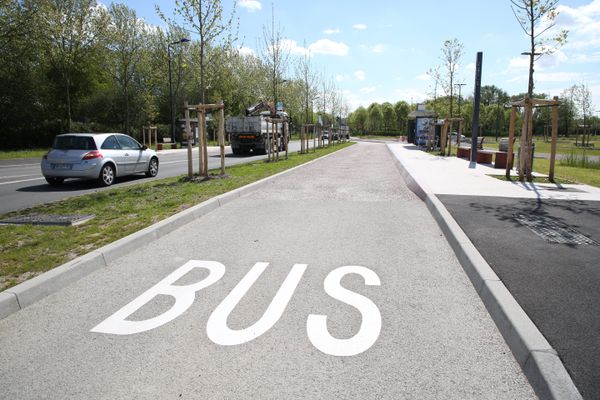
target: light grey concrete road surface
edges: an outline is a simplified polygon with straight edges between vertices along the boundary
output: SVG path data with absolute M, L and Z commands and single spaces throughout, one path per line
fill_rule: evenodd
M 264 189 L 242 197 L 160 239 L 121 258 L 105 268 L 0 321 L 0 398 L 14 399 L 67 398 L 119 399 L 124 398 L 179 399 L 526 399 L 536 397 L 425 205 L 407 189 L 384 144 L 361 143 L 277 179 Z

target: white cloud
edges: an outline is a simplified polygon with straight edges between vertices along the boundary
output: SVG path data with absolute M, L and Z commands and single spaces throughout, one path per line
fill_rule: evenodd
M 254 56 L 255 54 L 254 50 L 248 47 L 242 46 L 242 47 L 238 49 L 238 51 L 241 55 L 246 56 Z
M 327 29 L 323 31 L 323 33 L 329 35 L 338 34 L 340 33 L 340 29 L 335 28 L 337 29 Z
M 290 53 L 291 54 L 296 55 L 300 55 L 304 56 L 308 53 L 309 49 L 306 48 L 298 45 L 296 41 L 289 39 L 283 39 L 281 42 L 282 47 L 286 48 Z
M 338 82 L 340 82 L 347 81 L 349 78 L 349 76 L 345 74 L 339 74 L 335 76 L 335 80 Z
M 354 29 L 361 30 L 365 30 L 367 27 L 367 25 L 363 24 L 355 24 L 352 26 Z
M 359 81 L 364 81 L 366 76 L 365 77 L 365 72 L 362 70 L 358 70 L 354 72 L 354 74 L 355 78 Z
M 369 87 L 364 87 L 359 90 L 362 93 L 372 93 L 376 91 L 377 90 L 377 86 L 367 86 Z
M 345 43 L 339 42 L 335 42 L 331 40 L 327 39 L 321 39 L 311 44 L 308 49 L 312 54 L 319 54 L 341 56 L 346 56 L 349 51 L 349 47 Z
M 384 45 L 382 44 L 378 44 L 373 47 L 372 52 L 375 53 L 380 54 L 384 52 Z
M 466 67 L 467 70 L 470 71 L 475 71 L 476 69 L 476 64 L 474 63 L 469 63 Z
M 262 9 L 262 4 L 257 0 L 238 0 L 237 4 L 242 8 L 246 9 L 250 12 L 258 11 Z
M 520 56 L 522 57 L 516 57 L 512 58 L 509 62 L 508 68 L 509 72 L 513 72 L 516 70 L 524 70 L 528 69 L 529 65 L 529 60 L 530 59 L 525 56 Z
M 407 89 L 399 89 L 395 91 L 395 95 L 397 96 L 398 100 L 402 100 L 411 103 L 417 102 L 421 102 L 425 101 L 428 97 L 423 91 L 416 89 L 409 88 Z
M 432 78 L 431 77 L 429 74 L 425 73 L 423 74 L 421 74 L 415 77 L 415 79 L 423 81 L 428 81 Z M 397 79 L 400 80 L 402 79 Z
M 569 72 L 539 72 L 534 75 L 535 80 L 539 82 L 577 82 L 583 80 L 583 75 L 579 73 Z

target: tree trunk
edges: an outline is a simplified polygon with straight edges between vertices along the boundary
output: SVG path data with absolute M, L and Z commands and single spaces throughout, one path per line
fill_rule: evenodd
M 67 132 L 71 133 L 72 129 L 72 123 L 71 102 L 70 86 L 71 84 L 70 75 L 67 71 L 65 74 L 66 89 L 66 93 L 67 123 Z

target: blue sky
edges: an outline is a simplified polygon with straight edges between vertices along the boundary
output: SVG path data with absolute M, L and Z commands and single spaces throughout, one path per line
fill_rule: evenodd
M 482 84 L 496 85 L 511 94 L 525 92 L 527 88 L 527 57 L 519 54 L 529 49 L 527 39 L 514 17 L 509 0 L 459 0 L 447 2 L 429 0 L 413 1 L 398 0 L 346 1 L 310 0 L 290 1 L 237 0 L 241 42 L 237 44 L 246 51 L 258 51 L 264 25 L 271 26 L 271 4 L 275 8 L 275 20 L 294 54 L 302 54 L 308 47 L 317 71 L 334 80 L 337 87 L 343 94 L 351 110 L 360 105 L 367 106 L 372 102 L 423 101 L 431 91 L 431 83 L 426 74 L 427 70 L 441 63 L 441 48 L 444 40 L 456 38 L 464 44 L 464 54 L 461 61 L 458 81 L 465 83 L 463 94 L 472 94 L 474 84 L 474 65 L 477 51 L 483 51 L 483 73 Z M 536 91 L 558 96 L 562 90 L 575 84 L 586 83 L 593 93 L 594 110 L 600 110 L 600 0 L 564 0 L 559 2 L 560 15 L 557 19 L 557 28 L 570 30 L 568 43 L 552 55 L 543 57 L 536 64 Z M 153 10 L 156 3 L 168 15 L 173 8 L 175 0 L 121 0 L 136 11 L 149 24 L 164 25 Z M 233 0 L 221 0 L 227 11 L 232 8 Z

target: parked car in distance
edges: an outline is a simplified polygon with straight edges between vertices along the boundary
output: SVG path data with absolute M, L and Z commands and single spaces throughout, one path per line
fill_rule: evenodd
M 323 131 L 321 138 L 321 140 L 329 140 L 329 132 L 327 131 Z
M 452 132 L 451 135 L 451 139 L 452 143 L 457 143 L 458 132 Z M 466 137 L 465 136 L 461 134 L 460 137 L 461 143 L 465 141 Z
M 89 133 L 60 134 L 55 138 L 52 148 L 43 158 L 41 162 L 42 173 L 49 185 L 60 185 L 66 178 L 97 179 L 100 185 L 109 186 L 113 184 L 115 178 L 144 172 L 149 177 L 157 176 L 159 165 L 159 159 L 156 152 L 142 145 L 130 136 L 118 133 L 95 134 Z

